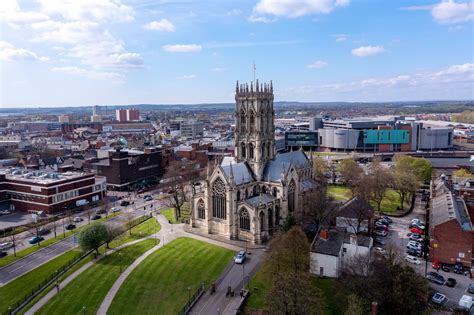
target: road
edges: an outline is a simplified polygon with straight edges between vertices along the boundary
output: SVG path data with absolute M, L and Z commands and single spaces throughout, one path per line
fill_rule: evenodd
M 231 304 L 233 299 L 240 299 L 239 293 L 243 286 L 243 281 L 247 284 L 250 278 L 256 273 L 262 262 L 265 254 L 263 249 L 249 249 L 250 254 L 244 264 L 239 265 L 232 262 L 225 271 L 223 277 L 216 287 L 216 293 L 210 295 L 209 291 L 205 292 L 196 305 L 191 310 L 190 314 L 197 315 L 231 314 L 235 314 L 235 310 L 229 309 L 236 304 Z M 226 297 L 226 293 L 229 285 L 235 293 L 235 297 Z
M 401 218 L 392 218 L 393 222 L 390 227 L 389 243 L 397 247 L 405 257 L 406 245 L 408 242 L 407 232 L 409 232 L 408 227 L 412 219 L 417 218 L 425 222 L 425 213 L 424 209 L 425 203 L 421 201 L 420 195 L 417 195 L 413 212 L 406 216 Z M 450 272 L 445 272 L 439 269 L 439 273 L 445 277 L 445 279 L 450 278 L 456 279 L 457 283 L 455 287 L 453 288 L 429 282 L 430 285 L 434 290 L 443 294 L 448 298 L 445 305 L 448 308 L 457 308 L 459 301 L 463 294 L 474 296 L 474 295 L 467 292 L 467 288 L 472 281 L 468 276 L 460 275 Z M 430 262 L 426 263 L 424 259 L 420 265 L 411 265 L 416 271 L 424 276 L 425 274 L 425 267 L 427 272 L 434 271 Z M 470 311 L 474 315 L 474 309 Z
M 0 287 L 45 263 L 54 258 L 77 246 L 77 242 L 75 240 L 75 234 L 49 246 L 43 248 L 0 269 Z M 123 211 L 129 215 L 121 215 L 110 219 L 104 222 L 105 224 L 114 226 L 123 224 L 127 221 L 138 217 L 144 214 L 143 206 L 151 210 L 150 206 L 153 202 L 154 206 L 153 209 L 158 209 L 161 205 L 160 201 L 153 200 L 155 201 L 145 202 L 136 200 L 137 202 L 135 205 L 124 209 Z

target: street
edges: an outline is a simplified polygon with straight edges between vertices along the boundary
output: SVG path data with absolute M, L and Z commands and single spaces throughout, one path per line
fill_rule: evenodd
M 36 251 L 29 255 L 1 268 L 0 269 L 0 287 L 22 275 L 34 269 L 52 259 L 77 246 L 76 235 L 78 234 L 74 234 L 69 237 Z M 136 204 L 129 206 L 126 208 L 122 207 L 122 211 L 127 213 L 127 215 L 120 215 L 104 221 L 105 224 L 114 226 L 121 225 L 146 213 L 142 207 L 146 207 L 147 213 L 151 210 L 150 205 L 154 203 L 153 210 L 160 208 L 163 205 L 161 201 L 154 200 L 149 202 L 145 202 L 141 199 L 136 199 Z M 54 237 L 54 233 L 50 233 L 49 238 Z M 83 222 L 83 224 L 87 224 L 87 217 Z M 30 245 L 34 247 L 39 245 Z

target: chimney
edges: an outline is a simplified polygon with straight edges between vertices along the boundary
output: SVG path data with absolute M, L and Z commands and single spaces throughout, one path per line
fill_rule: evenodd
M 372 301 L 371 308 L 371 315 L 377 315 L 377 309 L 378 303 L 374 301 L 373 303 Z
M 329 238 L 329 232 L 326 228 L 325 230 L 320 231 L 320 238 L 326 240 L 330 239 Z
M 350 237 L 350 244 L 353 245 L 357 245 L 357 235 L 355 234 L 351 234 Z

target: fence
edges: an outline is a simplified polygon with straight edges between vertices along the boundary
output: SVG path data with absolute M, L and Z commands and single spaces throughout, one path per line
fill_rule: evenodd
M 73 266 L 80 261 L 92 253 L 95 250 L 92 250 L 85 253 L 81 253 L 72 259 L 62 266 L 55 272 L 53 273 L 36 287 L 29 292 L 19 301 L 15 304 L 9 307 L 5 313 L 9 314 L 14 315 L 44 290 L 54 283 L 56 281 L 67 271 Z
M 205 291 L 204 284 L 203 282 L 191 297 L 191 294 L 186 304 L 180 311 L 178 314 L 181 315 L 185 315 L 189 313 L 189 312 Z M 189 290 L 191 289 L 189 288 L 188 288 Z
M 46 289 L 56 281 L 67 271 L 74 265 L 94 252 L 96 250 L 92 250 L 85 253 L 81 253 L 72 259 L 62 266 L 55 272 L 49 276 L 36 287 L 31 289 L 31 292 L 28 292 L 22 299 L 11 306 L 5 311 L 0 312 L 0 314 L 7 314 L 14 315 L 19 311 L 43 291 Z M 126 223 L 127 231 L 140 224 L 146 221 L 152 217 L 152 214 L 138 217 Z M 105 242 L 99 246 L 102 246 L 107 243 Z

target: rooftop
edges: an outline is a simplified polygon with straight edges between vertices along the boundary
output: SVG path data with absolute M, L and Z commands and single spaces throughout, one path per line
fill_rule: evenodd
M 88 173 L 81 172 L 73 172 L 69 171 L 64 173 L 60 173 L 52 171 L 35 171 L 27 170 L 19 168 L 10 168 L 6 169 L 1 169 L 0 174 L 4 174 L 7 179 L 12 180 L 19 181 L 23 181 L 31 183 L 44 184 L 48 184 L 82 177 Z

